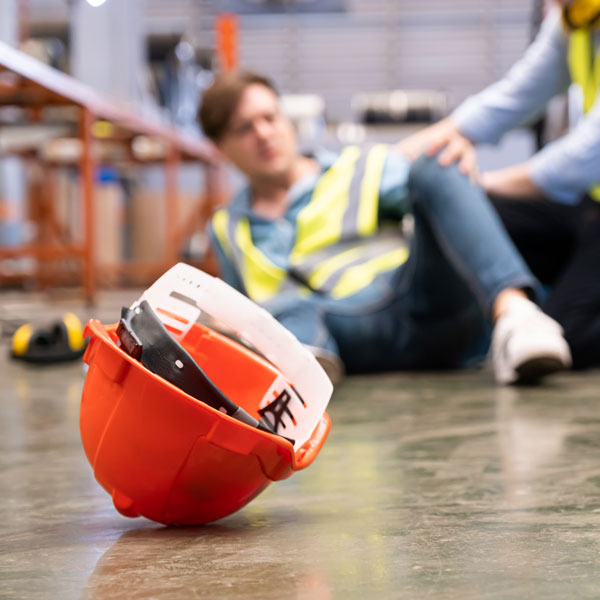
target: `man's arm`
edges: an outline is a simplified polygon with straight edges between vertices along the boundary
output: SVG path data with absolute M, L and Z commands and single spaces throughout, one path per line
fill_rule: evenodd
M 558 93 L 566 90 L 570 82 L 567 58 L 567 37 L 564 33 L 560 10 L 556 9 L 551 11 L 545 20 L 536 38 L 524 54 L 502 79 L 466 101 L 453 112 L 452 119 L 461 133 L 475 143 L 495 143 L 510 129 L 528 122 L 541 113 L 549 100 Z
M 528 161 L 528 167 L 533 183 L 542 190 L 546 196 L 557 201 L 570 204 L 576 203 L 587 190 L 594 185 L 600 183 L 600 98 L 594 106 L 567 135 L 549 144 Z
M 551 12 L 544 22 L 538 36 L 520 60 L 516 63 L 505 77 L 478 94 L 466 100 L 452 115 L 400 142 L 395 148 L 413 160 L 424 151 L 431 155 L 439 153 L 440 164 L 447 165 L 459 160 L 460 171 L 474 175 L 476 171 L 476 161 L 471 142 L 496 142 L 508 130 L 534 117 L 537 113 L 542 111 L 548 100 L 568 87 L 570 79 L 567 62 L 566 38 L 562 30 L 560 11 Z
M 597 101 L 592 109 L 569 134 L 551 143 L 524 163 L 496 171 L 484 173 L 481 177 L 481 183 L 488 193 L 514 197 L 546 197 L 556 201 L 571 204 L 576 203 L 583 194 L 594 185 L 600 183 L 600 101 Z
M 534 182 L 531 176 L 529 164 L 527 162 L 501 169 L 482 173 L 480 177 L 480 182 L 487 194 L 493 196 L 495 195 L 510 198 L 525 198 L 538 199 L 544 197 L 544 193 Z

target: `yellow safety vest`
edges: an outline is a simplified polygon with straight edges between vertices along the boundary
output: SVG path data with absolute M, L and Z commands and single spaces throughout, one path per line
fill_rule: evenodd
M 600 50 L 594 55 L 591 33 L 588 28 L 582 28 L 571 31 L 569 39 L 568 63 L 572 81 L 581 87 L 583 95 L 583 108 L 585 114 L 594 106 L 600 86 Z M 600 184 L 592 187 L 589 191 L 590 196 L 596 201 L 600 201 Z
M 236 265 L 248 296 L 257 303 L 266 303 L 277 294 L 292 289 L 303 293 L 316 292 L 337 299 L 348 297 L 365 288 L 381 273 L 397 268 L 408 258 L 408 252 L 399 235 L 383 236 L 379 234 L 378 221 L 379 188 L 387 150 L 385 145 L 377 145 L 364 152 L 354 146 L 346 147 L 334 164 L 319 178 L 310 200 L 297 214 L 295 244 L 289 256 L 289 265 L 287 269 L 277 265 L 254 245 L 248 217 L 234 215 L 225 207 L 214 214 L 212 223 L 217 239 L 230 260 Z

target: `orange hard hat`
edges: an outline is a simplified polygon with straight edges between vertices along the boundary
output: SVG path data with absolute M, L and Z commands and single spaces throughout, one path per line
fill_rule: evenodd
M 301 390 L 301 401 L 279 421 L 285 429 L 285 437 L 258 428 L 232 417 L 196 398 L 149 370 L 120 346 L 116 324 L 105 326 L 95 319 L 88 322 L 84 334 L 91 338 L 83 359 L 89 366 L 84 386 L 80 414 L 80 428 L 84 450 L 99 483 L 109 492 L 118 511 L 127 517 L 143 516 L 163 524 L 202 524 L 224 517 L 241 508 L 256 496 L 272 481 L 281 480 L 312 463 L 323 445 L 332 423 L 324 409 L 333 389 L 325 374 L 304 348 L 266 312 L 218 280 L 180 263 L 159 280 L 144 294 L 158 315 L 165 312 L 179 324 L 180 343 L 221 393 L 255 419 L 260 419 L 275 401 L 291 397 L 287 390 Z M 188 305 L 212 304 L 220 321 L 235 327 L 246 320 L 244 337 L 257 346 L 264 358 L 241 344 L 199 323 L 188 321 L 176 312 L 173 303 L 164 309 L 166 299 L 174 297 Z M 268 354 L 280 355 L 283 343 L 289 350 L 289 354 L 276 361 Z M 162 287 L 168 291 L 161 296 L 155 292 Z M 183 272 L 187 286 L 179 286 Z M 192 281 L 196 293 L 190 293 Z

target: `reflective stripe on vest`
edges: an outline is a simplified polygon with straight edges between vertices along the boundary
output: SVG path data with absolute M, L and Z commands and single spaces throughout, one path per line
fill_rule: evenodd
M 287 275 L 286 271 L 272 262 L 269 258 L 254 245 L 251 236 L 250 226 L 247 218 L 231 219 L 227 209 L 221 209 L 213 215 L 212 224 L 219 242 L 230 260 L 237 266 L 248 297 L 258 303 L 265 302 L 280 291 Z
M 338 253 L 318 264 L 308 277 L 308 283 L 311 288 L 329 294 L 332 298 L 339 299 L 347 297 L 361 290 L 371 283 L 380 273 L 394 269 L 404 263 L 408 257 L 408 251 L 397 232 L 389 237 L 379 236 L 365 238 L 346 250 L 336 248 Z
M 345 239 L 371 235 L 376 231 L 377 221 L 379 187 L 387 150 L 385 145 L 376 145 L 368 151 L 362 152 L 355 146 L 345 148 L 338 160 L 332 166 L 319 180 L 310 201 L 299 213 L 297 219 L 297 239 L 290 258 L 293 265 L 301 263 L 307 256 L 325 246 L 329 246 Z
M 582 89 L 585 114 L 593 107 L 598 95 L 598 91 L 600 87 L 600 50 L 594 55 L 590 29 L 582 28 L 573 31 L 570 35 L 569 43 L 568 62 L 572 81 Z M 600 184 L 592 187 L 589 191 L 590 196 L 600 202 Z
M 297 290 L 308 289 L 337 298 L 347 297 L 366 287 L 381 273 L 398 267 L 406 260 L 408 253 L 398 233 L 392 238 L 375 234 L 378 227 L 378 205 L 380 182 L 387 151 L 385 146 L 378 145 L 362 153 L 358 147 L 347 147 L 335 163 L 319 179 L 309 202 L 298 214 L 296 242 L 290 256 L 290 268 L 289 272 L 273 263 L 252 241 L 249 220 L 244 217 L 232 217 L 224 208 L 213 215 L 213 227 L 221 245 L 229 257 L 238 267 L 248 296 L 258 303 L 266 302 L 277 293 L 293 287 Z

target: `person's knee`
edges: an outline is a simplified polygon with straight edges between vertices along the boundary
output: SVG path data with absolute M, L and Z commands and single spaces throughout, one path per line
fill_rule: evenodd
M 439 164 L 437 155 L 431 157 L 423 154 L 412 163 L 409 174 L 408 187 L 414 202 L 422 202 L 445 193 L 449 189 L 454 189 L 457 185 L 462 186 L 468 179 L 460 173 L 456 164 L 451 165 L 446 167 Z

